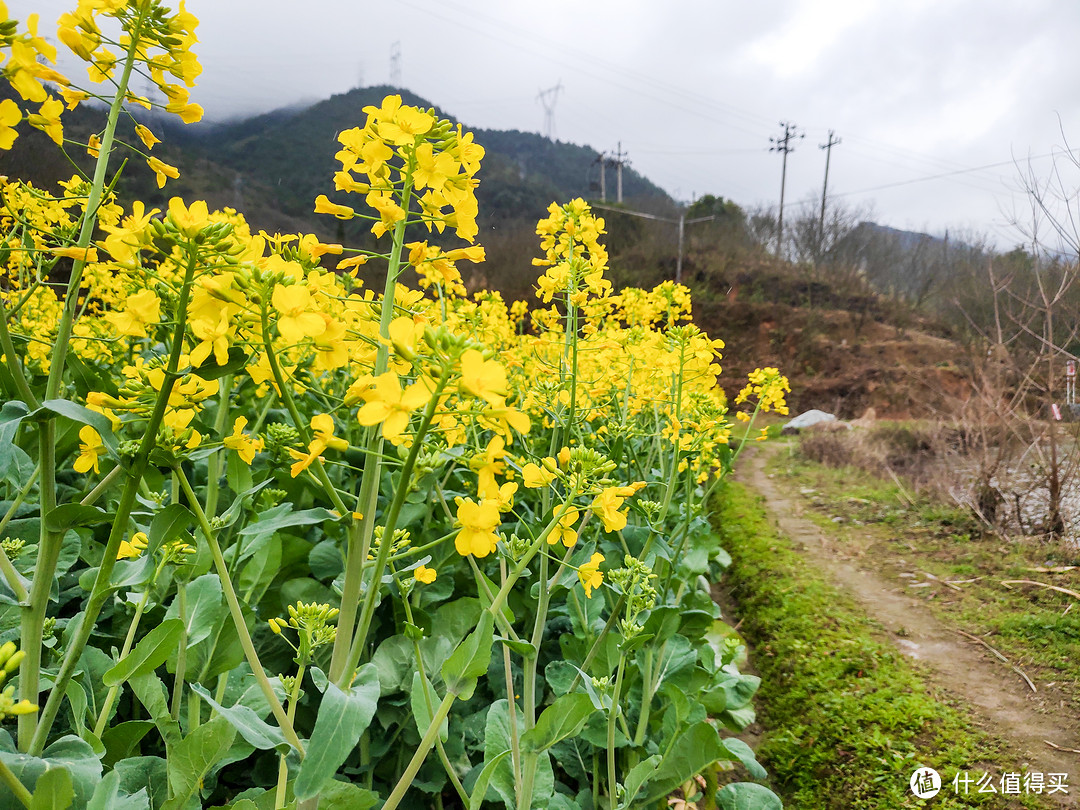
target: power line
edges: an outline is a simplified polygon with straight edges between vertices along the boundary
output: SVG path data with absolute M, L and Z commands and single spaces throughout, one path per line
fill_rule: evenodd
M 834 193 L 833 197 L 844 197 L 934 180 L 947 178 L 979 171 L 1006 166 L 1016 166 L 1017 160 L 1009 160 L 937 174 L 919 177 L 852 191 Z M 1061 150 L 1028 157 L 1028 161 L 1048 158 L 1060 154 Z M 1074 152 L 1080 152 L 1080 150 L 1070 150 Z

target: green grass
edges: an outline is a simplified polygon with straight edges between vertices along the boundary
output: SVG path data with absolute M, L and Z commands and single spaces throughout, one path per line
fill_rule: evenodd
M 785 806 L 802 810 L 891 810 L 929 806 L 945 808 L 1001 806 L 999 797 L 954 795 L 950 782 L 959 769 L 973 772 L 1015 770 L 1014 758 L 998 743 L 974 727 L 964 712 L 928 687 L 914 665 L 898 653 L 856 605 L 810 568 L 768 521 L 762 502 L 740 485 L 732 482 L 717 500 L 716 523 L 734 560 L 725 581 L 739 607 L 741 631 L 754 650 L 753 660 L 763 679 L 758 699 L 759 717 L 767 732 L 757 753 L 770 772 L 774 789 L 784 796 Z M 947 784 L 937 797 L 926 801 L 915 798 L 908 789 L 909 776 L 919 764 L 934 767 Z M 1013 806 L 1046 807 L 1037 796 L 1021 796 Z

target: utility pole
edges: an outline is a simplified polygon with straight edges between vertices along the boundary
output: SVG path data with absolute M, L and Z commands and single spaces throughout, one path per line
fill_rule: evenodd
M 823 251 L 824 243 L 824 229 L 826 206 L 827 185 L 831 153 L 832 146 L 837 145 L 841 143 L 841 139 L 834 139 L 834 132 L 830 128 L 827 143 L 818 147 L 826 150 L 826 161 L 820 217 L 818 239 L 818 248 L 817 253 L 819 259 Z
M 624 166 L 629 166 L 630 162 L 627 158 L 627 153 L 622 152 L 621 147 L 621 140 L 617 146 L 617 150 L 614 158 L 608 161 L 617 168 L 617 203 L 623 203 L 622 171 Z
M 805 137 L 805 133 L 797 133 L 797 128 L 795 124 L 781 121 L 780 125 L 784 130 L 783 135 L 777 138 L 769 138 L 772 145 L 768 150 L 782 153 L 783 158 L 782 163 L 782 175 L 778 222 L 778 230 L 776 256 L 780 256 L 783 249 L 783 220 L 784 198 L 786 178 L 786 163 L 788 153 L 794 151 L 791 141 L 795 139 Z
M 545 111 L 544 128 L 544 134 L 550 140 L 555 140 L 555 126 L 554 111 L 558 96 L 563 89 L 561 78 L 556 85 L 546 90 L 539 90 L 537 98 L 543 106 Z
M 606 153 L 600 153 L 594 162 L 600 164 L 600 182 L 601 202 L 606 202 L 606 172 L 607 158 Z
M 390 85 L 396 88 L 401 88 L 401 42 L 397 41 L 391 44 L 390 57 Z

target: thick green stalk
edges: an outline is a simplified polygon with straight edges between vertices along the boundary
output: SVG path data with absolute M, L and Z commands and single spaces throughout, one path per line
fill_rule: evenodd
M 212 517 L 216 515 L 219 490 L 219 464 L 224 450 L 214 450 L 207 460 L 207 480 L 206 513 Z M 215 419 L 214 429 L 215 437 L 223 436 L 227 424 L 228 406 L 233 384 L 233 374 L 228 374 L 224 378 L 219 394 L 218 409 Z
M 173 688 L 170 709 L 170 715 L 173 720 L 179 721 L 186 674 L 186 650 L 188 645 L 187 622 L 187 601 L 186 597 L 187 583 L 180 581 L 177 585 L 178 618 L 184 623 L 178 650 L 178 654 L 173 684 Z M 207 656 L 209 661 L 212 656 L 212 650 Z
M 354 630 L 366 563 L 374 532 L 384 441 L 380 428 L 374 426 L 366 431 L 365 458 L 357 506 L 363 517 L 357 530 L 350 531 L 347 551 L 337 635 L 332 653 L 329 674 L 331 680 L 341 682 L 347 669 L 352 670 L 347 664 L 351 658 Z M 394 228 L 380 315 L 380 337 L 373 374 L 377 377 L 388 369 L 389 352 L 386 344 L 389 340 L 389 326 L 393 318 L 397 279 L 401 272 L 401 259 L 406 229 L 406 219 L 401 219 Z M 412 176 L 408 173 L 401 197 L 401 206 L 404 211 L 409 212 L 412 195 Z
M 607 725 L 607 759 L 609 806 L 616 807 L 616 784 L 617 786 L 615 735 L 616 720 L 620 711 L 619 701 L 626 660 L 626 655 L 624 651 L 620 655 Z
M 247 661 L 286 739 L 298 752 L 303 759 L 305 753 L 304 745 L 296 733 L 263 668 L 248 630 L 246 622 L 216 537 L 216 533 L 211 526 L 190 483 L 178 464 L 173 468 L 193 512 L 208 543 L 231 616 Z

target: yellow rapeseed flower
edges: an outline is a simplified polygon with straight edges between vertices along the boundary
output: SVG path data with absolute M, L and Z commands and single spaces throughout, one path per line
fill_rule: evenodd
M 461 556 L 472 555 L 479 558 L 485 557 L 496 550 L 498 539 L 495 529 L 499 526 L 501 520 L 497 502 L 485 498 L 478 504 L 468 498 L 455 498 L 458 507 L 455 524 L 462 526 L 455 539 L 455 548 Z
M 578 569 L 578 573 L 579 579 L 585 591 L 586 597 L 591 599 L 593 589 L 599 587 L 603 582 L 603 574 L 599 569 L 600 563 L 604 561 L 605 557 L 599 553 L 593 553 L 589 562 L 582 564 Z
M 92 469 L 95 473 L 99 473 L 99 457 L 105 453 L 106 449 L 99 434 L 93 427 L 86 425 L 80 429 L 79 435 L 80 439 L 80 454 L 73 464 L 76 472 L 85 473 Z

